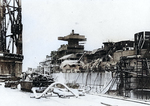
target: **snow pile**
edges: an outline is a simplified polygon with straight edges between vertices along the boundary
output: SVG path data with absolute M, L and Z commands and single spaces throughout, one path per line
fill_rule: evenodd
M 17 89 L 4 88 L 4 86 L 2 85 L 0 85 L 0 106 L 54 106 L 52 105 L 57 106 L 107 106 L 103 104 L 108 104 L 114 106 L 146 106 L 150 105 L 150 102 L 144 102 L 137 101 L 141 103 L 136 103 L 136 101 L 134 101 L 134 102 L 126 100 L 117 99 L 108 97 L 109 96 L 104 97 L 102 96 L 90 95 L 86 94 L 86 96 L 82 96 L 78 98 L 73 97 L 67 98 L 52 97 L 42 98 L 40 99 L 30 98 L 30 95 L 33 93 L 23 92 Z
M 79 65 L 78 60 L 65 60 L 61 63 L 60 68 L 62 69 L 67 65 L 71 65 L 69 66 L 74 65 Z

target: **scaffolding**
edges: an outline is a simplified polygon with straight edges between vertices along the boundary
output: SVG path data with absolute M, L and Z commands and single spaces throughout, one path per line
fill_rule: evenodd
M 134 95 L 136 95 L 136 98 L 141 99 L 149 99 L 150 97 L 149 95 L 145 95 L 148 93 L 144 93 L 150 91 L 150 80 L 149 67 L 150 63 L 149 65 L 149 60 L 146 59 L 148 58 L 143 58 L 135 56 L 131 57 L 127 57 L 127 56 L 125 57 L 121 57 L 120 61 L 117 65 L 117 78 L 119 78 L 119 81 L 117 89 L 118 89 L 118 95 L 119 95 L 127 97 L 131 97 L 132 92 L 134 92 Z

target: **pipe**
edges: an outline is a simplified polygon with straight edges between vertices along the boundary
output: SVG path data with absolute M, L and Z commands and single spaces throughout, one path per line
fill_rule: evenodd
M 51 89 L 53 88 L 53 86 L 58 84 L 62 85 L 75 96 L 78 97 L 78 95 L 76 94 L 68 87 L 66 85 L 59 82 L 54 82 L 56 83 L 53 83 L 47 87 L 44 91 L 44 92 L 39 95 L 37 95 L 36 90 L 37 89 L 32 89 L 33 92 L 36 99 L 38 99 L 42 97 L 44 95 Z

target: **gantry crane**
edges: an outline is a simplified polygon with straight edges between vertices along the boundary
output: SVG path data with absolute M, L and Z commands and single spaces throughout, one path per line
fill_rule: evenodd
M 18 77 L 21 75 L 22 69 L 23 54 L 22 53 L 22 31 L 23 27 L 22 22 L 21 4 L 21 0 L 0 0 L 0 76 L 2 77 L 6 76 L 6 77 L 10 76 L 11 77 Z

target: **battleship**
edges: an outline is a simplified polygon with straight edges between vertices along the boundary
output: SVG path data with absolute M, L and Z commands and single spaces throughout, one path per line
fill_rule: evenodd
M 84 50 L 83 42 L 87 40 L 84 35 L 80 35 L 76 33 L 75 34 L 73 29 L 69 35 L 62 37 L 58 37 L 58 40 L 68 41 L 68 44 L 60 46 L 57 51 L 51 51 L 51 54 L 46 56 L 45 61 L 39 62 L 40 66 L 39 66 L 33 71 L 45 74 L 51 74 L 56 80 L 60 80 L 57 78 L 61 77 L 61 80 L 65 83 L 70 87 L 73 87 L 85 89 L 87 93 L 106 94 L 115 95 L 127 97 L 132 98 L 145 99 L 149 99 L 150 89 L 149 79 L 150 77 L 149 73 L 150 61 L 150 54 L 149 50 L 150 42 L 150 31 L 145 31 L 134 34 L 134 41 L 127 40 L 116 42 L 103 42 L 103 47 L 99 48 L 92 51 L 88 51 Z

